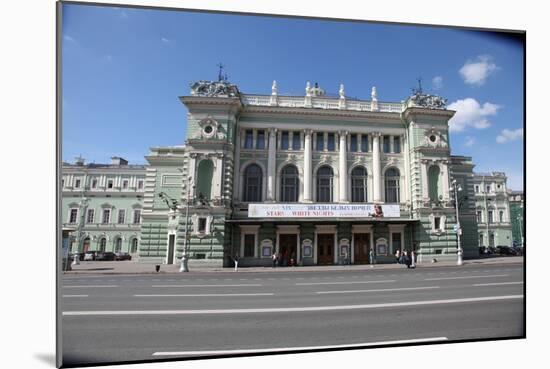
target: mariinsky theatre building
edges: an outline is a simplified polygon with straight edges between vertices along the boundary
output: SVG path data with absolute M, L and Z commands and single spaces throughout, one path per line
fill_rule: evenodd
M 470 157 L 451 155 L 448 121 L 456 112 L 446 109 L 445 99 L 416 90 L 402 102 L 378 102 L 376 87 L 372 88 L 369 100 L 347 98 L 342 84 L 337 95 L 329 97 L 320 86 L 307 83 L 302 96 L 279 96 L 276 81 L 271 87 L 271 93 L 261 95 L 242 93 L 235 85 L 221 78 L 217 81 L 200 81 L 191 85 L 190 94 L 179 97 L 187 112 L 187 139 L 182 146 L 152 147 L 146 157 L 148 164 L 140 166 L 118 165 L 119 170 L 87 172 L 73 165 L 63 166 L 63 175 L 82 176 L 80 191 L 69 188 L 63 190 L 63 202 L 75 207 L 72 220 L 73 229 L 78 229 L 79 251 L 87 237 L 87 249 L 131 249 L 139 261 L 158 260 L 168 264 L 179 263 L 185 254 L 191 267 L 200 263 L 230 267 L 236 259 L 240 266 L 270 266 L 275 253 L 282 265 L 360 264 L 394 262 L 396 250 L 414 250 L 419 263 L 435 260 L 456 260 L 458 232 L 464 258 L 477 256 L 479 243 L 473 164 Z M 139 212 L 137 226 L 117 238 L 116 216 L 125 176 L 133 180 L 126 196 L 128 211 Z M 91 225 L 85 218 L 87 211 L 94 206 L 98 209 Z M 458 206 L 461 228 L 457 229 L 455 199 Z M 89 187 L 97 174 L 95 194 Z M 71 229 L 71 222 L 64 220 L 63 228 Z M 85 191 L 87 200 L 84 204 L 79 199 Z M 107 189 L 110 176 L 116 184 Z M 110 219 L 100 219 L 109 210 Z

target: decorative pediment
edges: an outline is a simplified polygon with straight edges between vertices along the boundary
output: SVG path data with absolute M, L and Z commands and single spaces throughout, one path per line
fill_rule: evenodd
M 190 84 L 192 96 L 217 97 L 235 97 L 239 96 L 239 92 L 237 86 L 228 82 L 224 80 L 216 81 L 206 81 L 202 80 Z

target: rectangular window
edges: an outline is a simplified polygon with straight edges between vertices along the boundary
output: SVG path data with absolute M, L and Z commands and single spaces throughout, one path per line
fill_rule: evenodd
M 439 217 L 434 217 L 434 228 L 436 231 L 441 229 L 441 218 Z
M 477 211 L 476 214 L 477 221 L 478 223 L 482 223 L 482 211 Z
M 128 189 L 129 181 L 127 180 L 123 180 L 122 184 L 122 188 L 124 189 Z
M 98 180 L 94 178 L 95 179 L 92 179 L 91 187 L 92 189 L 96 189 L 98 184 Z
M 103 210 L 102 219 L 102 224 L 108 224 L 110 220 L 110 209 L 105 209 Z
M 108 180 L 107 184 L 107 188 L 110 189 L 114 188 L 113 187 L 113 180 Z
M 137 188 L 139 189 L 143 189 L 144 182 L 142 181 L 144 180 L 139 180 L 138 183 Z
M 361 152 L 368 152 L 369 150 L 369 136 L 367 135 L 362 135 L 361 138 Z
M 78 209 L 75 208 L 70 210 L 69 223 L 74 224 L 77 222 Z
M 388 136 L 383 136 L 383 152 L 385 153 L 389 153 L 390 151 L 390 137 Z
M 205 218 L 199 218 L 198 221 L 198 232 L 201 233 L 205 233 L 206 231 L 206 223 L 207 219 Z
M 94 217 L 95 213 L 94 209 L 88 209 L 87 212 L 87 223 L 93 223 L 94 221 Z
M 493 223 L 493 211 L 489 211 L 488 214 L 488 221 L 489 223 Z
M 335 134 L 333 133 L 328 133 L 327 142 L 327 150 L 330 151 L 335 151 Z
M 491 191 L 491 187 L 492 186 L 488 185 L 486 187 L 486 193 L 490 193 Z
M 245 234 L 244 237 L 244 257 L 254 257 L 255 243 L 255 235 L 253 234 Z
M 355 134 L 351 134 L 350 137 L 350 152 L 357 152 L 358 150 L 358 146 L 357 135 Z
M 476 185 L 475 188 L 475 193 L 479 193 L 480 192 L 480 188 L 479 185 Z
M 118 221 L 117 219 L 118 224 L 124 224 L 125 220 L 125 210 L 123 209 L 119 209 L 118 212 Z
M 65 182 L 63 178 L 62 181 L 62 187 L 64 187 Z
M 394 136 L 394 153 L 400 153 L 401 151 L 400 140 L 400 136 Z
M 256 144 L 256 149 L 265 149 L 265 131 L 263 130 L 259 130 L 257 131 Z
M 247 149 L 252 149 L 253 147 L 253 131 L 251 130 L 246 130 L 245 133 L 245 137 L 244 148 Z
M 75 188 L 80 188 L 81 182 L 81 180 L 80 179 L 76 179 L 75 182 Z
M 281 144 L 280 146 L 282 150 L 288 150 L 289 148 L 289 132 L 287 131 L 283 131 L 281 135 Z
M 501 223 L 504 222 L 504 213 L 503 211 L 499 211 L 499 220 Z
M 293 134 L 292 145 L 292 149 L 295 150 L 300 150 L 300 133 L 298 132 L 294 132 Z
M 139 224 L 140 222 L 141 211 L 138 209 L 136 210 L 134 210 L 133 220 L 133 224 Z
M 324 147 L 324 135 L 325 134 L 317 132 L 319 133 L 316 133 L 316 150 L 319 151 L 323 151 Z

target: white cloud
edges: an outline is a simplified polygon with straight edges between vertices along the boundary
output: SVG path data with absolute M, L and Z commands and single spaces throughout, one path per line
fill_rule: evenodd
M 443 89 L 443 79 L 441 76 L 437 76 L 432 79 L 432 88 L 435 90 L 440 90 L 442 87 Z
M 64 40 L 74 43 L 76 43 L 76 40 L 72 37 L 68 35 L 64 35 L 63 38 Z
M 519 139 L 523 137 L 523 128 L 519 128 L 521 129 L 511 130 L 505 129 L 501 131 L 500 135 L 497 136 L 496 141 L 501 144 L 505 143 Z
M 497 70 L 500 69 L 496 64 L 491 61 L 491 57 L 487 55 L 479 55 L 475 61 L 468 60 L 464 65 L 459 71 L 466 84 L 474 85 L 479 86 L 483 85 L 488 77 Z
M 161 41 L 164 43 L 169 43 L 172 41 L 164 37 L 161 37 Z
M 487 128 L 492 124 L 488 121 L 487 117 L 496 115 L 500 106 L 498 105 L 487 102 L 482 105 L 473 98 L 467 98 L 462 100 L 458 100 L 448 105 L 448 109 L 457 111 L 456 113 L 449 122 L 450 131 L 459 132 L 464 131 L 466 128 L 471 127 L 478 129 L 483 129 Z
M 466 138 L 465 146 L 469 147 L 473 146 L 475 142 L 475 138 L 468 136 Z

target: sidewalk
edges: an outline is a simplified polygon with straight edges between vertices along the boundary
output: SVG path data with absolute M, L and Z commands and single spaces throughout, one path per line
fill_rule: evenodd
M 156 272 L 154 263 L 131 261 L 81 261 L 79 265 L 72 266 L 72 270 L 62 273 L 65 275 L 88 274 L 179 274 L 180 264 L 162 264 L 158 273 Z M 243 267 L 238 269 L 238 273 L 261 272 L 297 272 L 320 271 L 338 271 L 351 270 L 355 271 L 368 270 L 406 269 L 405 265 L 396 264 L 377 264 L 373 266 L 364 264 L 358 265 L 339 265 L 284 267 Z M 482 265 L 524 264 L 524 256 L 516 257 L 510 257 L 498 257 L 464 260 L 463 267 Z M 196 265 L 190 263 L 189 267 L 190 273 L 218 273 L 222 272 L 231 273 L 235 272 L 233 268 L 227 268 L 217 267 L 210 265 Z M 417 264 L 417 269 L 422 269 L 434 267 L 458 267 L 455 262 L 438 262 L 434 263 L 427 263 Z

